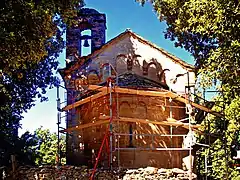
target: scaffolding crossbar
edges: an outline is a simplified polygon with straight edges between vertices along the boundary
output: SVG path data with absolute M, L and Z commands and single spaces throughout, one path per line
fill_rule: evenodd
M 120 117 L 118 118 L 113 118 L 113 123 L 118 121 L 121 122 L 134 122 L 146 124 L 153 124 L 160 125 L 173 126 L 182 127 L 188 129 L 189 129 L 189 127 L 188 123 L 177 122 L 160 121 L 156 121 L 145 119 L 130 118 L 124 117 Z M 70 132 L 79 130 L 87 128 L 101 125 L 110 123 L 109 122 L 109 116 L 104 116 L 105 119 L 104 120 L 100 120 L 90 123 L 80 125 L 69 128 L 61 131 L 62 132 Z M 200 128 L 202 126 L 198 125 L 191 125 L 190 127 L 195 130 Z
M 204 106 L 193 102 L 183 97 L 176 93 L 169 91 L 149 91 L 132 89 L 126 88 L 114 87 L 114 89 L 113 93 L 132 94 L 145 96 L 164 97 L 169 97 L 183 103 L 189 103 L 194 107 L 198 109 L 200 109 L 204 111 L 212 114 L 218 117 L 222 117 L 224 116 L 220 113 L 212 110 Z M 108 87 L 104 87 L 95 85 L 89 85 L 89 90 L 100 90 L 101 92 L 86 98 L 78 101 L 74 103 L 63 108 L 65 111 L 78 106 L 84 104 L 101 97 L 106 95 L 110 92 L 108 92 Z
M 74 108 L 83 104 L 87 103 L 91 101 L 99 98 L 104 96 L 108 94 L 108 93 L 107 91 L 104 91 L 100 92 L 96 94 L 92 95 L 88 97 L 78 101 L 72 104 L 68 105 L 63 108 L 63 111 L 66 111 Z
M 169 148 L 165 147 L 167 148 L 161 147 L 159 148 L 114 148 L 117 150 L 149 150 L 164 151 L 173 151 L 186 150 L 188 151 L 193 148 Z

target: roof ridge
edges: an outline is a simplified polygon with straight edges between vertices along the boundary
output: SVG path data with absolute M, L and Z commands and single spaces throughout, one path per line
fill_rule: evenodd
M 89 55 L 80 57 L 77 61 L 73 63 L 73 65 L 65 69 L 66 70 L 74 70 L 80 66 L 81 66 L 87 62 L 90 59 L 96 56 L 106 48 L 112 44 L 116 43 L 114 42 L 122 38 L 127 35 L 134 36 L 138 39 L 142 41 L 146 44 L 156 49 L 161 52 L 165 55 L 167 56 L 173 61 L 179 64 L 183 67 L 193 71 L 195 70 L 195 67 L 192 65 L 179 58 L 153 43 L 145 39 L 131 30 L 132 29 L 127 28 L 126 30 L 115 37 L 111 39 L 97 50 L 96 50 L 90 54 Z M 85 61 L 82 65 L 80 62 L 81 60 L 85 60 Z

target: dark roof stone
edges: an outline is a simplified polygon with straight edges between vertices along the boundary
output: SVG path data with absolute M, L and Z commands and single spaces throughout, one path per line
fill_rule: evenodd
M 125 73 L 118 76 L 118 82 L 117 86 L 125 88 L 140 89 L 149 89 L 151 88 L 164 89 L 168 90 L 169 89 L 168 86 L 162 83 L 157 82 L 153 80 L 149 79 L 145 77 L 143 77 L 132 72 L 127 72 L 129 73 Z M 106 85 L 106 82 L 99 84 L 103 86 Z M 116 77 L 115 80 L 116 82 Z

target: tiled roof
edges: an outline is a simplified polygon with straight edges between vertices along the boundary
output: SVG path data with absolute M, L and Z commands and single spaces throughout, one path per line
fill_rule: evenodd
M 136 74 L 132 72 L 128 72 L 118 76 L 118 84 L 117 86 L 125 88 L 134 89 L 141 89 L 148 90 L 160 89 L 169 90 L 168 86 L 166 85 L 144 77 Z M 75 100 L 76 101 L 80 100 L 95 94 L 99 92 L 98 91 L 86 90 L 86 91 L 81 93 Z M 98 85 L 102 86 L 106 86 L 107 84 L 107 82 L 104 82 Z M 116 83 L 116 79 L 115 77 L 115 81 Z
M 169 89 L 168 86 L 162 83 L 159 83 L 155 81 L 142 76 L 136 74 L 132 72 L 128 72 L 130 73 L 125 73 L 118 76 L 118 82 L 117 86 L 122 87 L 137 89 L 150 89 L 155 88 L 160 89 L 164 89 L 168 90 Z M 103 83 L 99 85 L 106 85 L 106 82 Z M 116 82 L 116 77 L 115 80 Z

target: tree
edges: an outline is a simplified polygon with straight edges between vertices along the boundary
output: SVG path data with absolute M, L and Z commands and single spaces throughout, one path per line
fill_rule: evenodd
M 37 151 L 39 145 L 39 141 L 38 137 L 34 134 L 32 134 L 28 131 L 23 134 L 22 134 L 20 138 L 18 138 L 13 147 L 15 149 L 11 151 L 16 155 L 17 160 L 19 165 L 35 165 L 35 162 L 38 156 Z
M 10 160 L 10 156 L 13 155 L 15 155 L 17 159 L 19 165 L 34 165 L 37 157 L 38 140 L 35 135 L 30 134 L 32 133 L 26 132 L 20 137 L 14 137 L 10 142 L 2 141 L 2 143 L 5 143 L 1 146 L 3 147 L 1 150 L 1 163 L 0 165 L 9 165 L 11 164 Z
M 34 132 L 38 140 L 38 147 L 36 152 L 38 156 L 35 162 L 37 165 L 48 164 L 52 164 L 50 165 L 56 164 L 56 159 L 58 152 L 58 141 L 57 134 L 55 133 L 50 133 L 49 129 L 43 129 L 41 128 L 43 127 L 39 128 Z M 66 148 L 65 136 L 60 136 L 60 142 L 61 152 L 65 152 Z M 62 160 L 62 164 L 66 162 L 66 159 L 64 158 L 60 160 Z
M 211 86 L 215 79 L 220 82 L 224 91 L 228 91 L 230 98 L 239 93 L 240 77 L 239 75 L 240 71 L 240 27 L 240 9 L 239 2 L 234 0 L 227 1 L 225 0 L 215 0 L 211 1 L 205 0 L 189 0 L 185 1 L 177 0 L 152 0 L 153 7 L 159 16 L 159 19 L 166 22 L 167 26 L 165 37 L 175 42 L 176 47 L 183 47 L 193 55 L 196 61 L 197 72 L 205 81 L 202 78 L 202 83 L 204 82 Z M 144 4 L 145 0 L 137 0 Z
M 239 97 L 233 101 L 230 105 L 226 105 L 224 101 L 222 96 L 218 96 L 213 100 L 217 103 L 212 110 L 226 114 L 223 118 L 218 117 L 209 114 L 202 124 L 202 131 L 203 133 L 199 134 L 199 142 L 206 142 L 210 146 L 207 148 L 201 148 L 199 152 L 198 159 L 197 158 L 198 169 L 202 175 L 207 176 L 212 179 L 234 179 L 239 176 L 239 172 L 235 169 L 234 164 L 240 164 L 233 159 L 232 153 L 232 145 L 240 145 L 239 136 L 237 132 L 239 128 L 239 118 L 240 110 L 239 112 L 240 104 L 236 102 L 239 101 Z M 205 156 L 207 156 L 207 165 L 211 167 L 206 170 L 205 161 Z
M 33 134 L 29 133 L 28 131 L 24 133 L 21 137 L 16 139 L 14 144 L 6 146 L 6 148 L 11 148 L 9 149 L 5 149 L 5 153 L 3 154 L 6 156 L 1 158 L 5 160 L 5 165 L 10 162 L 8 156 L 10 152 L 16 156 L 17 162 L 20 165 L 55 165 L 56 163 L 56 159 L 58 152 L 58 138 L 56 133 L 51 133 L 49 129 L 44 129 L 41 127 L 37 129 L 36 129 Z M 65 153 L 66 147 L 65 136 L 60 136 L 60 148 L 63 155 Z M 63 165 L 66 161 L 66 158 L 63 156 L 61 160 L 62 160 Z
M 240 129 L 239 122 L 239 105 L 240 81 L 240 6 L 240 2 L 235 0 L 188 0 L 184 1 L 180 0 L 151 0 L 154 9 L 158 15 L 160 21 L 165 21 L 167 25 L 167 28 L 165 32 L 165 37 L 175 42 L 175 46 L 184 48 L 193 55 L 195 59 L 196 73 L 198 75 L 200 85 L 204 88 L 215 86 L 221 93 L 220 101 L 224 101 L 224 108 L 222 112 L 225 116 L 221 119 L 214 117 L 210 118 L 211 126 L 211 132 L 220 132 L 219 137 L 211 146 L 210 148 L 214 150 L 212 156 L 213 167 L 210 176 L 214 179 L 223 179 L 227 177 L 233 179 L 239 174 L 235 169 L 229 166 L 232 161 L 229 155 L 230 153 L 230 145 L 234 140 L 236 131 Z M 136 0 L 143 4 L 147 1 L 145 0 Z M 219 109 L 215 105 L 214 109 Z M 222 126 L 224 123 L 226 126 Z M 221 147 L 226 147 L 225 149 Z
M 58 80 L 53 71 L 57 69 L 58 64 L 57 59 L 65 44 L 63 40 L 62 35 L 66 28 L 66 25 L 74 23 L 73 18 L 75 16 L 77 8 L 83 6 L 83 1 L 75 0 L 2 0 L 0 3 L 0 84 L 0 137 L 1 143 L 0 150 L 12 145 L 17 137 L 17 130 L 20 126 L 19 122 L 22 118 L 21 114 L 31 108 L 34 104 L 36 97 L 43 101 L 48 99 L 44 95 L 46 92 L 47 87 L 52 87 L 58 83 Z

